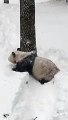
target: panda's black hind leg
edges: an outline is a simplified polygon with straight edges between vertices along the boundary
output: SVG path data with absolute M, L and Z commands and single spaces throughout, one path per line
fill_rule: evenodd
M 42 79 L 38 81 L 42 84 L 49 82 L 48 80 Z

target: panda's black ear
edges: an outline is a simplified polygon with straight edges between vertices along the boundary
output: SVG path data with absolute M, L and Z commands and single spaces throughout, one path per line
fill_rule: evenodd
M 17 48 L 17 51 L 21 51 L 21 48 Z
M 16 56 L 15 52 L 12 52 L 12 56 L 15 57 Z

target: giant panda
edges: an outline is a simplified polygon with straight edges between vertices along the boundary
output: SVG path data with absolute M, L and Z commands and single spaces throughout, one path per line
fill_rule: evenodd
M 15 51 L 16 52 L 12 52 L 9 57 L 8 60 L 14 64 L 15 64 L 14 68 L 11 69 L 14 71 L 23 72 L 27 72 L 25 71 L 29 72 L 30 76 L 31 75 L 42 84 L 43 84 L 50 81 L 55 77 L 53 76 L 59 72 L 59 68 L 50 60 L 49 59 L 37 56 L 37 54 L 35 53 L 29 52 Z

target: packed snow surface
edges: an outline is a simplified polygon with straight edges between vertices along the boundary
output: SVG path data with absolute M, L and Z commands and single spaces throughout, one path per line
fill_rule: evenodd
M 11 120 L 68 120 L 68 31 L 68 4 L 60 2 L 47 2 L 40 4 L 36 4 L 36 37 L 38 53 L 39 56 L 45 57 L 50 59 L 60 68 L 60 72 L 56 75 L 52 81 L 43 85 L 42 85 L 28 74 L 27 72 L 23 73 L 17 72 L 12 71 L 11 69 L 13 66 L 13 64 L 9 63 L 8 58 L 9 54 L 13 51 L 18 47 L 19 47 L 20 39 L 20 34 L 19 36 L 20 31 L 19 10 L 19 5 L 0 5 L 0 120 L 6 120 L 4 119 Z M 9 114 L 9 117 L 5 118 L 2 116 L 5 114 Z

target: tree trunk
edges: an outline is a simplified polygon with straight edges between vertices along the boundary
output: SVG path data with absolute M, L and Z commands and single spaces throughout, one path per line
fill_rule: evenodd
M 36 45 L 35 30 L 35 4 L 34 0 L 20 0 L 20 47 L 22 51 L 29 51 L 36 50 Z
M 4 0 L 4 3 L 9 3 L 9 0 Z

